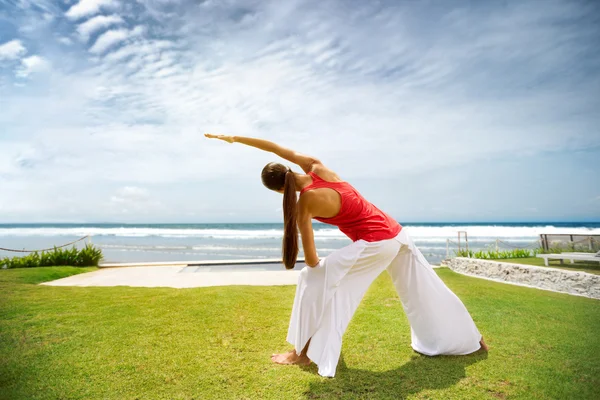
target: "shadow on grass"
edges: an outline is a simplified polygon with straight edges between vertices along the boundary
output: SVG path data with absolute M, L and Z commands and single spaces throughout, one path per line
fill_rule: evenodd
M 438 390 L 451 387 L 466 377 L 465 367 L 488 358 L 488 353 L 481 351 L 465 356 L 445 356 L 429 357 L 415 353 L 409 361 L 396 369 L 380 372 L 347 368 L 342 355 L 335 378 L 331 379 L 324 379 L 310 383 L 309 389 L 303 394 L 309 399 L 328 398 L 352 398 L 401 399 L 428 389 Z M 305 369 L 317 374 L 317 367 L 313 364 Z

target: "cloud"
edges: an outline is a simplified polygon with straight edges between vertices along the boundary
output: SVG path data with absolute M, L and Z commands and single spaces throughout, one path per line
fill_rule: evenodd
M 117 14 L 95 15 L 117 5 L 113 2 L 85 2 L 90 20 L 60 17 L 21 40 L 33 52 L 43 51 L 20 74 L 27 77 L 46 60 L 49 73 L 39 79 L 23 80 L 0 76 L 0 131 L 8 133 L 0 139 L 0 179 L 15 190 L 1 203 L 9 206 L 27 196 L 31 214 L 18 208 L 24 218 L 41 209 L 49 215 L 74 206 L 83 215 L 112 216 L 133 192 L 125 187 L 143 188 L 170 211 L 198 212 L 197 198 L 204 203 L 198 218 L 225 207 L 219 197 L 232 198 L 230 207 L 248 207 L 247 215 L 272 215 L 280 200 L 250 202 L 265 198 L 255 170 L 276 157 L 243 147 L 204 140 L 203 130 L 266 138 L 320 158 L 345 178 L 369 183 L 375 174 L 390 177 L 384 186 L 369 193 L 389 202 L 390 210 L 411 206 L 402 200 L 422 192 L 437 198 L 435 186 L 443 186 L 445 199 L 460 195 L 475 199 L 480 164 L 494 160 L 533 160 L 548 154 L 571 154 L 600 146 L 597 132 L 600 80 L 595 68 L 600 59 L 593 39 L 598 31 L 589 9 L 557 0 L 540 10 L 514 1 L 502 6 L 469 7 L 466 2 L 432 8 L 419 3 L 361 3 L 349 8 L 334 2 L 203 2 L 141 0 L 120 5 Z M 82 204 L 67 204 L 56 194 L 89 181 L 94 189 L 78 195 Z M 87 42 L 56 47 L 56 37 L 84 37 Z M 237 188 L 247 182 L 247 202 L 242 206 L 236 202 Z M 413 182 L 411 193 L 397 195 L 402 182 Z M 473 200 L 473 210 L 487 208 L 486 202 Z M 546 203 L 545 198 L 533 198 L 531 204 Z M 41 185 L 34 196 L 26 190 Z M 50 180 L 57 189 L 42 186 Z M 549 208 L 539 208 L 540 216 Z
M 22 59 L 21 67 L 17 70 L 16 74 L 18 77 L 25 78 L 29 77 L 32 74 L 48 70 L 50 67 L 50 63 L 45 59 L 37 55 L 33 55 Z
M 118 2 L 115 0 L 81 0 L 77 3 L 70 7 L 66 14 L 67 17 L 73 20 L 76 20 L 86 16 L 92 15 L 97 13 L 103 8 L 113 8 L 118 6 Z
M 25 54 L 27 50 L 23 45 L 20 40 L 11 40 L 0 45 L 0 60 L 14 60 L 19 58 Z
M 158 200 L 152 198 L 148 190 L 144 188 L 132 186 L 127 186 L 118 190 L 116 194 L 110 197 L 109 206 L 112 212 L 119 214 L 126 214 L 130 213 L 145 214 L 161 209 L 162 205 Z
M 111 202 L 116 203 L 122 203 L 130 201 L 143 201 L 149 198 L 148 189 L 132 186 L 126 186 L 118 190 L 118 191 L 115 195 L 111 197 Z
M 100 35 L 94 44 L 89 50 L 91 53 L 98 54 L 104 53 L 105 51 L 119 43 L 120 43 L 130 38 L 138 36 L 142 34 L 144 30 L 143 26 L 138 26 L 131 30 L 123 29 L 114 30 L 110 30 Z
M 66 46 L 70 46 L 74 43 L 73 42 L 70 38 L 66 37 L 63 36 L 58 38 L 59 43 L 60 43 Z
M 110 15 L 106 16 L 102 15 L 99 15 L 88 20 L 78 26 L 77 30 L 82 40 L 87 41 L 92 34 L 104 28 L 108 27 L 112 25 L 123 24 L 124 22 L 122 18 L 116 15 Z

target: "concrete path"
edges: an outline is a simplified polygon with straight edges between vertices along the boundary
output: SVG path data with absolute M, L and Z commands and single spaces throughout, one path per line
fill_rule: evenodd
M 106 264 L 96 271 L 76 275 L 40 284 L 52 286 L 121 286 L 144 287 L 162 287 L 183 288 L 217 286 L 243 285 L 262 286 L 285 285 L 296 285 L 300 270 L 306 266 L 303 262 L 299 262 L 294 270 L 285 270 L 280 261 L 267 260 L 257 263 L 249 264 L 248 259 L 238 261 L 201 261 L 202 265 L 186 265 L 186 262 L 174 262 L 158 265 L 160 263 L 114 264 Z M 432 266 L 436 269 L 440 266 Z
M 103 268 L 96 271 L 71 276 L 53 281 L 42 283 L 42 285 L 57 286 L 123 286 L 146 287 L 163 287 L 182 288 L 237 285 L 269 286 L 276 285 L 296 285 L 300 270 L 306 265 L 298 264 L 294 270 L 287 270 L 280 264 L 251 264 L 247 265 L 184 266 L 161 266 L 157 265 L 149 266 L 109 268 Z

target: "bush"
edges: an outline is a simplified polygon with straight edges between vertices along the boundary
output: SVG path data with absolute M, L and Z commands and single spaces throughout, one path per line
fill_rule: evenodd
M 89 244 L 87 244 L 83 249 L 79 251 L 78 262 L 77 266 L 97 266 L 100 261 L 102 260 L 103 256 L 101 250 Z
M 565 252 L 577 252 L 594 253 L 598 251 L 595 247 L 590 251 L 589 246 L 569 246 L 565 247 L 561 246 L 555 247 L 551 247 L 547 250 L 540 248 L 536 250 L 538 254 L 559 254 Z
M 472 250 L 460 249 L 462 250 L 455 251 L 455 255 L 458 257 L 463 257 L 474 258 L 474 253 Z
M 34 252 L 22 257 L 17 257 L 0 259 L 0 268 L 25 268 L 55 266 L 75 266 L 79 267 L 90 266 L 97 266 L 103 257 L 101 250 L 87 243 L 84 248 L 78 249 L 74 246 L 70 249 L 55 248 L 51 251 L 42 253 Z
M 477 251 L 469 250 L 463 250 L 455 251 L 456 257 L 464 257 L 480 259 L 498 259 L 521 258 L 531 257 L 537 255 L 539 251 L 538 249 L 533 250 L 523 249 L 517 249 L 497 251 L 490 249 L 488 250 L 481 250 Z

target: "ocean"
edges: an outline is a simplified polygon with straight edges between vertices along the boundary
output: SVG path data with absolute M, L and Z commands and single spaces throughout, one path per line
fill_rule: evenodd
M 281 256 L 282 224 L 277 223 L 209 224 L 145 224 L 92 223 L 86 224 L 0 224 L 0 248 L 27 250 L 43 249 L 68 243 L 89 234 L 91 243 L 101 248 L 106 262 L 151 262 L 188 260 L 192 261 L 277 258 Z M 600 223 L 406 223 L 402 225 L 431 264 L 437 264 L 457 249 L 457 236 L 459 231 L 467 232 L 470 250 L 495 248 L 497 242 L 500 249 L 525 248 L 539 247 L 539 234 L 591 234 L 600 235 Z M 314 223 L 315 241 L 319 256 L 324 256 L 352 242 L 335 228 L 324 224 Z M 0 250 L 0 258 L 24 254 Z M 464 249 L 464 236 L 460 241 Z M 83 245 L 86 241 L 78 242 L 77 246 Z M 446 243 L 450 239 L 448 252 Z

